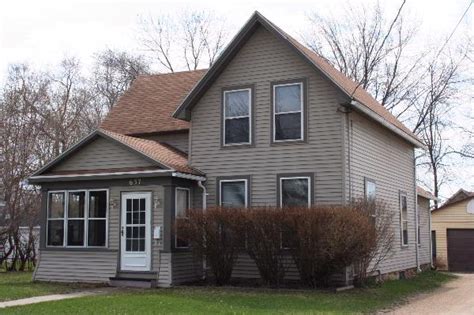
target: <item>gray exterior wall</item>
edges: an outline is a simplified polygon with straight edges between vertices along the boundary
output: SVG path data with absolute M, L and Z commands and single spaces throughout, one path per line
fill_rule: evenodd
M 348 198 L 364 198 L 365 177 L 376 181 L 376 198 L 386 203 L 389 208 L 393 213 L 393 232 L 395 237 L 392 256 L 380 264 L 379 268 L 382 273 L 386 273 L 416 267 L 416 245 L 415 210 L 415 188 L 414 151 L 413 146 L 378 124 L 353 111 L 349 116 L 349 141 L 345 141 L 348 146 L 348 152 L 350 159 L 350 164 L 346 164 L 347 192 Z M 406 193 L 408 206 L 408 226 L 409 244 L 406 248 L 401 246 L 399 199 L 400 191 Z
M 48 184 L 43 186 L 41 235 L 39 264 L 35 270 L 34 280 L 55 281 L 99 282 L 106 282 L 120 271 L 120 249 L 121 193 L 137 191 L 144 192 L 151 192 L 153 203 L 151 209 L 152 213 L 151 234 L 154 226 L 163 226 L 162 239 L 157 240 L 152 239 L 151 270 L 156 275 L 159 286 L 170 286 L 172 282 L 172 257 L 177 263 L 176 279 L 182 282 L 194 280 L 198 277 L 193 271 L 182 269 L 188 266 L 185 256 L 173 257 L 173 244 L 172 221 L 174 217 L 174 196 L 173 191 L 176 186 L 185 187 L 191 187 L 193 182 L 172 178 L 142 178 L 140 186 L 128 186 L 128 179 L 118 180 L 70 182 Z M 108 244 L 106 248 L 100 249 L 77 248 L 71 249 L 46 247 L 46 203 L 48 190 L 75 189 L 93 189 L 104 188 L 109 189 L 108 238 Z
M 120 145 L 109 140 L 99 137 L 68 158 L 51 170 L 54 171 L 83 170 L 106 169 L 129 168 L 146 167 L 153 166 L 154 164 Z
M 178 149 L 183 152 L 188 153 L 189 141 L 189 133 L 186 131 L 181 131 L 179 132 L 162 134 L 152 135 L 141 136 L 141 138 L 152 140 L 168 144 Z
M 251 205 L 276 205 L 277 174 L 292 173 L 314 173 L 314 203 L 340 203 L 343 199 L 342 174 L 342 139 L 341 124 L 342 114 L 338 112 L 338 104 L 343 101 L 335 88 L 289 48 L 260 26 L 193 109 L 191 115 L 192 124 L 191 131 L 190 163 L 207 175 L 208 205 L 216 205 L 216 176 L 251 176 Z M 307 137 L 306 142 L 278 144 L 271 144 L 271 82 L 306 78 L 307 86 Z M 253 85 L 254 138 L 252 146 L 221 148 L 221 100 L 224 87 Z
M 430 238 L 431 234 L 429 222 L 430 216 L 431 215 L 430 210 L 430 200 L 422 197 L 418 195 L 418 210 L 420 213 L 420 230 L 421 238 L 420 236 L 421 243 L 419 246 L 419 254 L 420 264 L 429 264 L 431 261 L 430 256 L 431 254 L 430 249 L 431 245 Z

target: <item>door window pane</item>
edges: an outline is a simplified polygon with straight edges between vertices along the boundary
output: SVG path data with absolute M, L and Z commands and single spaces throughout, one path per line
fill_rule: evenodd
M 64 193 L 60 192 L 62 193 L 50 193 L 49 196 L 49 208 L 48 215 L 49 213 L 49 218 L 64 218 L 64 207 L 65 209 Z
M 82 192 L 69 192 L 68 199 L 68 218 L 82 218 L 84 217 L 85 205 L 85 191 L 80 191 Z
M 246 183 L 243 179 L 242 181 L 221 181 L 220 186 L 221 184 L 221 206 L 228 207 L 246 207 Z
M 67 243 L 68 246 L 83 246 L 84 244 L 84 220 L 68 220 L 68 228 L 67 232 L 68 236 Z
M 48 223 L 48 238 L 47 236 L 48 241 L 48 245 L 53 246 L 62 246 L 64 245 L 63 241 L 64 233 L 64 220 L 49 220 Z
M 309 178 L 281 178 L 281 206 L 285 207 L 292 206 L 310 206 L 309 195 L 310 194 L 309 187 Z

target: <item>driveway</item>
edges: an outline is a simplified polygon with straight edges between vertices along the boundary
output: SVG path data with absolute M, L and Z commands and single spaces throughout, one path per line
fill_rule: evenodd
M 389 314 L 415 314 L 419 315 L 423 314 L 427 314 L 431 315 L 436 314 L 454 314 L 458 315 L 465 314 L 474 314 L 474 274 L 457 274 L 460 278 L 449 282 L 441 288 L 429 293 L 418 295 L 410 299 L 408 303 L 392 311 L 388 311 Z

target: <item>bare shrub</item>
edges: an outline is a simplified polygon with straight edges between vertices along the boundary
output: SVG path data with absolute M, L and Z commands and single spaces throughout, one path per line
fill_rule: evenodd
M 237 258 L 241 236 L 235 232 L 243 229 L 239 225 L 242 221 L 242 213 L 238 209 L 230 208 L 213 207 L 205 210 L 188 210 L 186 219 L 182 218 L 177 218 L 176 223 L 176 227 L 180 232 L 181 237 L 188 240 L 194 254 L 197 258 L 205 258 L 210 267 L 217 285 L 224 285 L 229 283 L 231 278 L 232 272 Z
M 252 208 L 245 211 L 245 233 L 247 241 L 247 252 L 251 258 L 255 261 L 261 277 L 265 284 L 275 286 L 279 286 L 284 279 L 285 273 L 288 268 L 288 253 L 282 249 L 282 233 L 286 230 L 285 221 L 286 214 L 282 209 L 273 207 L 262 207 L 260 208 Z
M 358 258 L 354 263 L 355 275 L 354 281 L 356 285 L 364 285 L 368 277 L 377 270 L 381 262 L 388 258 L 392 252 L 394 239 L 394 235 L 392 227 L 394 215 L 383 201 L 370 201 L 358 200 L 352 204 L 352 210 L 370 219 L 370 226 L 367 226 L 364 232 L 366 233 L 365 241 L 363 244 L 364 247 Z
M 331 275 L 341 271 L 345 267 L 350 265 L 359 259 L 364 254 L 368 247 L 366 243 L 370 241 L 370 231 L 372 225 L 368 216 L 360 212 L 358 208 L 339 206 L 314 206 L 310 208 L 302 207 L 293 207 L 284 210 L 289 214 L 287 218 L 290 230 L 289 249 L 299 272 L 303 284 L 314 287 L 328 286 Z

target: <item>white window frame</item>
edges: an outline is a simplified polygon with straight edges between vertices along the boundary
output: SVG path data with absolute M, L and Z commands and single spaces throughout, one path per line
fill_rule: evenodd
M 223 128 L 222 133 L 223 141 L 222 145 L 228 147 L 226 146 L 252 145 L 252 105 L 253 107 L 252 100 L 252 88 L 242 88 L 244 89 L 223 90 L 223 107 L 222 112 L 223 118 Z M 226 116 L 226 93 L 239 92 L 241 91 L 248 91 L 249 101 L 249 114 L 245 116 L 229 117 L 228 119 Z M 249 118 L 249 142 L 231 143 L 227 143 L 225 133 L 226 135 L 226 121 L 233 119 L 238 119 L 241 118 Z
M 245 192 L 245 207 L 248 207 L 248 197 L 249 193 L 248 188 L 248 180 L 245 178 L 240 178 L 238 179 L 223 179 L 219 180 L 219 206 L 222 206 L 222 195 L 223 197 L 222 190 L 222 183 L 237 182 L 244 182 Z
M 180 187 L 176 187 L 175 190 L 175 222 L 178 215 L 177 210 L 178 198 L 178 194 L 176 193 L 180 190 L 185 191 L 187 191 L 188 197 L 188 210 L 191 206 L 191 192 L 190 188 Z M 175 243 L 174 241 L 175 247 L 176 248 L 189 248 L 189 246 L 178 246 L 177 241 L 178 240 L 177 229 L 175 229 L 175 233 L 174 237 Z
M 283 197 L 282 191 L 283 185 L 282 186 L 283 180 L 285 180 L 304 179 L 306 179 L 308 182 L 308 208 L 311 207 L 311 202 L 312 197 L 311 191 L 312 193 L 311 177 L 309 176 L 289 176 L 285 177 L 280 177 L 279 180 L 279 206 L 282 207 L 283 207 L 283 201 L 282 203 Z
M 48 191 L 47 199 L 46 228 L 46 239 L 45 246 L 49 248 L 108 248 L 109 217 L 109 189 L 74 189 L 72 190 L 56 190 Z M 95 192 L 98 191 L 106 191 L 106 214 L 105 218 L 89 218 L 89 202 L 90 192 Z M 105 220 L 105 246 L 88 246 L 88 225 L 89 220 Z M 68 219 L 75 220 L 84 220 L 84 242 L 82 246 L 74 245 L 67 245 L 68 229 Z M 69 192 L 85 192 L 85 201 L 84 218 L 69 218 Z M 64 232 L 63 237 L 63 245 L 49 245 L 48 242 L 49 238 L 48 237 L 49 220 L 63 220 L 64 225 L 63 228 Z M 49 218 L 50 206 L 50 195 L 56 193 L 64 193 L 64 214 L 63 218 Z
M 277 84 L 273 86 L 273 118 L 272 116 L 273 122 L 273 136 L 272 138 L 273 142 L 282 142 L 303 141 L 304 139 L 305 122 L 304 105 L 304 87 L 303 82 L 292 82 L 294 83 Z M 300 113 L 301 121 L 300 139 L 290 139 L 276 140 L 276 115 L 292 114 Z M 301 92 L 300 99 L 301 101 L 300 106 L 300 110 L 298 111 L 279 112 L 278 114 L 276 111 L 276 89 L 279 87 L 288 86 L 292 86 L 295 85 L 300 85 L 300 94 Z
M 401 246 L 403 247 L 407 247 L 409 246 L 408 229 L 408 201 L 407 194 L 402 192 L 400 192 L 399 197 L 399 201 L 400 221 L 400 226 Z M 406 218 L 403 218 L 403 211 L 402 207 L 403 203 L 402 202 L 402 198 L 405 198 L 405 201 L 407 209 Z M 404 239 L 403 230 L 404 222 L 406 222 L 407 228 L 407 237 L 406 244 Z
M 367 189 L 368 183 L 370 183 L 374 185 L 375 189 L 375 193 L 373 201 L 374 200 L 376 200 L 377 191 L 377 187 L 376 182 L 375 180 L 369 178 L 365 178 L 364 181 L 364 197 L 365 201 L 369 201 L 368 191 Z

